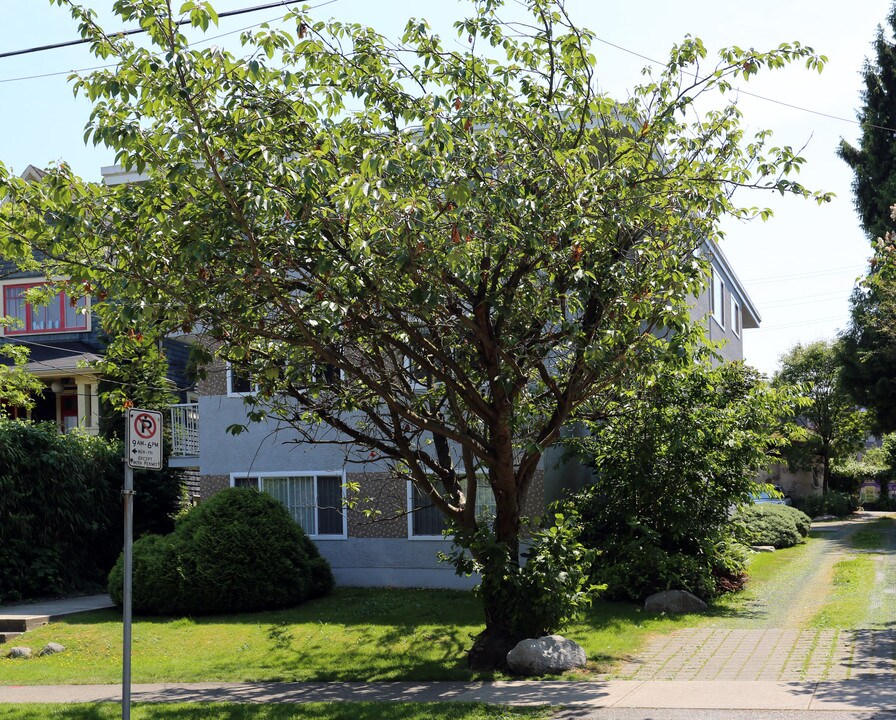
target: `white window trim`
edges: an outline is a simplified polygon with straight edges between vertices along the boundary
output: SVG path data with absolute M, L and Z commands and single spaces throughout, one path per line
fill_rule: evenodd
M 0 326 L 0 336 L 17 337 L 22 337 L 30 335 L 45 335 L 90 333 L 92 328 L 91 298 L 88 294 L 85 298 L 85 312 L 86 326 L 82 328 L 70 328 L 46 330 L 20 330 L 13 328 L 10 334 L 5 326 Z M 37 277 L 33 278 L 17 278 L 0 281 L 0 316 L 5 315 L 5 287 L 25 285 L 33 286 L 61 282 L 68 278 L 62 277 Z
M 230 487 L 235 487 L 235 481 L 239 478 L 291 478 L 314 477 L 314 498 L 315 508 L 318 508 L 318 491 L 317 476 L 339 476 L 341 480 L 341 491 L 343 502 L 346 498 L 346 473 L 344 469 L 337 470 L 313 471 L 284 471 L 262 472 L 238 472 L 230 473 Z M 342 534 L 315 534 L 305 531 L 309 538 L 316 540 L 347 540 L 347 516 L 346 507 L 343 503 L 342 520 Z M 315 525 L 317 520 L 315 516 Z
M 247 392 L 232 391 L 232 383 L 233 371 L 231 363 L 227 361 L 226 366 L 226 393 L 227 397 L 235 398 L 238 397 L 248 397 L 255 396 L 258 392 L 258 383 L 252 383 L 252 390 Z
M 406 481 L 407 489 L 407 539 L 414 541 L 451 541 L 452 535 L 417 535 L 413 533 L 413 525 L 414 511 L 413 507 L 414 489 L 413 481 Z M 479 494 L 480 490 L 477 490 L 477 501 L 479 498 Z M 484 476 L 479 479 L 485 480 Z
M 724 314 L 725 282 L 721 275 L 715 267 L 713 267 L 710 291 L 711 314 L 712 318 L 720 328 L 725 329 Z M 715 290 L 717 281 L 719 286 L 719 298 L 718 307 L 716 307 L 716 294 Z
M 741 338 L 742 320 L 741 314 L 742 312 L 740 303 L 736 300 L 733 294 L 730 295 L 730 312 L 731 316 L 730 321 L 731 328 L 735 336 Z

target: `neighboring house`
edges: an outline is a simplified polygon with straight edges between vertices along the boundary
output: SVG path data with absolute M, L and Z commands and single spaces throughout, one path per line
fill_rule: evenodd
M 11 325 L 0 328 L 0 343 L 18 344 L 29 348 L 29 361 L 25 369 L 45 383 L 46 389 L 31 409 L 7 408 L 10 415 L 38 422 L 54 422 L 62 433 L 77 427 L 90 434 L 97 434 L 99 427 L 100 404 L 97 390 L 102 376 L 95 365 L 102 358 L 105 344 L 98 319 L 91 309 L 91 299 L 87 297 L 71 299 L 62 288 L 46 306 L 29 302 L 26 296 L 28 290 L 48 283 L 49 279 L 39 270 L 21 271 L 15 263 L 0 257 L 0 315 L 13 319 Z M 185 387 L 184 370 L 187 358 L 187 347 L 173 339 L 164 343 L 174 389 Z M 21 176 L 27 180 L 37 180 L 44 173 L 29 165 Z M 0 355 L 0 363 L 11 363 L 8 358 Z

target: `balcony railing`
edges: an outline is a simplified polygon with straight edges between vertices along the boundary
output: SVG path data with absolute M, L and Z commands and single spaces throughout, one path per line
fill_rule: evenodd
M 170 454 L 174 457 L 199 457 L 199 408 L 198 403 L 175 404 L 170 407 L 171 417 L 172 450 Z

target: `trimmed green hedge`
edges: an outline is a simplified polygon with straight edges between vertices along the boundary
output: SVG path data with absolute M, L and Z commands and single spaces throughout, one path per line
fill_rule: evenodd
M 66 593 L 99 581 L 114 561 L 115 530 L 120 526 L 120 480 L 114 480 L 116 467 L 121 467 L 121 446 L 99 438 L 76 434 L 60 435 L 53 423 L 34 424 L 2 418 L 0 422 L 0 601 Z
M 60 434 L 53 423 L 36 424 L 0 417 L 0 602 L 62 594 L 101 586 L 121 550 L 123 539 L 121 489 L 123 482 L 122 442 L 78 433 Z M 174 470 L 135 472 L 135 534 L 168 532 L 173 526 L 172 515 L 179 509 L 182 495 L 181 472 Z
M 792 507 L 776 504 L 762 503 L 743 507 L 736 516 L 737 538 L 746 545 L 771 545 L 778 549 L 794 546 L 802 542 L 808 534 L 812 520 L 804 513 Z
M 134 543 L 133 606 L 135 611 L 151 614 L 208 614 L 237 612 L 286 607 L 329 593 L 334 586 L 330 565 L 320 556 L 316 547 L 280 502 L 268 495 L 244 488 L 232 488 L 219 493 L 177 519 L 173 533 L 164 537 L 148 536 Z M 109 591 L 115 603 L 122 603 L 122 574 L 123 557 L 119 559 L 109 576 Z

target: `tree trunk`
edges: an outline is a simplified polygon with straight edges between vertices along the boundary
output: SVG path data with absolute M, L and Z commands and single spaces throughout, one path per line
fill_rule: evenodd
M 830 458 L 827 452 L 823 457 L 823 471 L 822 492 L 823 496 L 827 495 L 829 490 L 830 470 Z
M 499 487 L 496 492 L 495 546 L 485 548 L 483 554 L 488 557 L 477 557 L 483 567 L 480 591 L 484 607 L 486 628 L 477 637 L 468 654 L 468 663 L 471 668 L 485 670 L 506 668 L 506 655 L 522 638 L 513 629 L 512 612 L 524 599 L 517 597 L 518 589 L 508 578 L 519 564 L 520 511 L 515 482 L 511 482 L 509 491 L 501 492 Z

